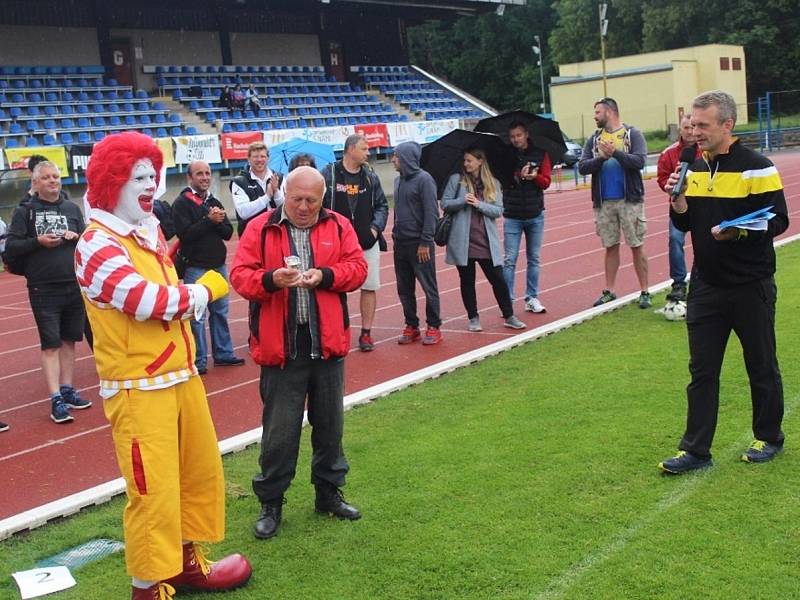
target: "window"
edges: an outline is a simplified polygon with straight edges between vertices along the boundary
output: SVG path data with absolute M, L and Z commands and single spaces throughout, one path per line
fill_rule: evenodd
M 730 59 L 727 57 L 720 57 L 720 69 L 723 70 L 729 70 L 730 68 Z
M 736 70 L 737 71 L 741 70 L 741 58 L 735 57 L 733 58 L 732 59 L 732 70 Z

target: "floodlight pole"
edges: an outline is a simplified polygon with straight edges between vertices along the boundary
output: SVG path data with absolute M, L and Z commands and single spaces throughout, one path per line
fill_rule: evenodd
M 545 95 L 545 91 L 543 73 L 543 54 L 540 37 L 539 35 L 533 35 L 537 45 L 531 47 L 533 51 L 537 56 L 539 69 L 540 71 L 541 99 L 542 97 L 541 106 L 542 110 L 545 114 L 547 111 L 547 107 Z
M 606 40 L 606 36 L 608 24 L 608 20 L 606 18 L 608 4 L 601 1 L 599 4 L 599 14 L 600 34 L 601 52 L 603 91 L 604 98 L 608 95 L 607 90 L 606 62 L 605 60 Z

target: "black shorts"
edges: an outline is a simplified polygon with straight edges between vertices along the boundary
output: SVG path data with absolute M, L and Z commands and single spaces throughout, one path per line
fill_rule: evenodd
M 52 349 L 61 347 L 62 341 L 77 342 L 82 340 L 86 317 L 83 300 L 77 284 L 73 285 L 68 284 L 56 289 L 51 287 L 45 288 L 29 288 L 29 299 L 38 329 L 42 349 Z

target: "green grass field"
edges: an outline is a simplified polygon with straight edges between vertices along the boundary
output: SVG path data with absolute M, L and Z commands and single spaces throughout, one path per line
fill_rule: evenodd
M 787 451 L 770 465 L 747 465 L 737 459 L 751 440 L 749 391 L 738 342 L 731 341 L 723 372 L 720 417 L 714 448 L 715 468 L 679 478 L 660 475 L 655 464 L 674 453 L 685 419 L 685 386 L 688 380 L 685 326 L 631 306 L 348 412 L 345 445 L 352 469 L 346 496 L 364 512 L 364 519 L 352 524 L 315 515 L 309 476 L 309 436 L 306 430 L 297 477 L 290 490 L 279 537 L 257 542 L 250 532 L 259 507 L 248 486 L 257 464 L 255 448 L 224 459 L 228 485 L 228 537 L 213 552 L 243 551 L 251 558 L 256 572 L 250 584 L 225 599 L 396 599 L 663 598 L 774 599 L 797 598 L 800 563 L 800 479 L 796 438 L 800 392 L 800 336 L 795 318 L 800 308 L 800 244 L 779 249 L 778 343 L 785 384 Z M 18 598 L 9 573 L 34 566 L 37 560 L 96 537 L 121 537 L 122 499 L 0 543 L 0 598 Z M 74 571 L 79 586 L 56 597 L 67 599 L 127 599 L 130 585 L 119 554 Z

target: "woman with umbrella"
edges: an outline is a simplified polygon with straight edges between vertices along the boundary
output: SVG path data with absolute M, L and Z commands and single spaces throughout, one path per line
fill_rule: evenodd
M 452 222 L 446 249 L 445 262 L 456 266 L 459 274 L 461 295 L 469 321 L 468 330 L 477 332 L 482 330 L 477 305 L 475 283 L 476 263 L 480 266 L 491 286 L 503 317 L 505 326 L 514 329 L 523 329 L 527 326 L 514 315 L 509 292 L 503 276 L 503 253 L 497 230 L 496 221 L 503 213 L 501 184 L 492 175 L 485 152 L 479 148 L 471 148 L 464 151 L 462 170 L 450 177 L 441 200 L 443 212 L 452 215 Z

